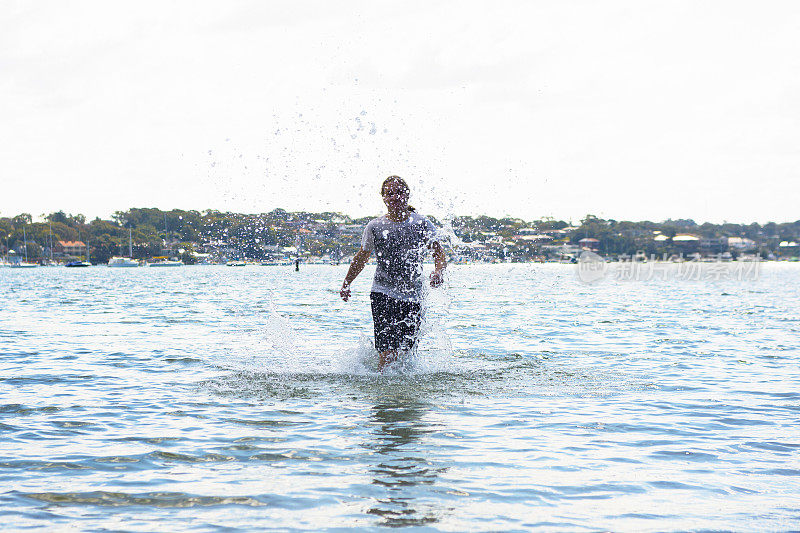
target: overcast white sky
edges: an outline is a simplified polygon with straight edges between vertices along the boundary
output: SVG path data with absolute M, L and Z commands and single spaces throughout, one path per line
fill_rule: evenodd
M 512 215 L 530 220 L 543 216 L 577 220 L 587 213 L 628 220 L 683 218 L 715 222 L 794 221 L 800 213 L 800 1 L 548 1 L 420 2 L 106 1 L 0 1 L 0 216 L 63 211 L 105 217 L 129 206 L 259 212 L 281 207 L 291 210 L 338 211 L 360 216 L 382 212 L 378 188 L 385 175 L 400 174 L 412 184 L 412 201 L 422 213 Z

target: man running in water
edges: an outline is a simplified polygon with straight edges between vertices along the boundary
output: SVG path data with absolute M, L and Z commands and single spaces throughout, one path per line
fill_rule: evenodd
M 362 238 L 361 249 L 354 257 L 343 283 L 340 294 L 344 301 L 348 301 L 350 294 L 350 285 L 363 269 L 372 253 L 376 254 L 377 266 L 370 295 L 375 335 L 375 346 L 379 354 L 378 367 L 379 371 L 396 360 L 399 351 L 408 352 L 413 348 L 421 321 L 422 277 L 422 263 L 427 250 L 431 250 L 436 266 L 430 277 L 430 287 L 438 287 L 443 283 L 446 260 L 441 244 L 437 239 L 435 227 L 427 218 L 419 214 L 408 204 L 410 189 L 403 179 L 397 176 L 390 176 L 382 184 L 381 193 L 388 212 L 384 216 L 374 219 L 367 224 Z

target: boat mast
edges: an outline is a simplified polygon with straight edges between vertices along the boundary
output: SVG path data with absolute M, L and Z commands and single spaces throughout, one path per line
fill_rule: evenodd
M 168 244 L 168 237 L 167 220 L 166 213 L 164 213 L 165 229 L 165 248 L 166 250 L 169 245 Z
M 129 255 L 132 260 L 132 231 L 129 225 Z
M 49 218 L 48 220 L 49 224 L 50 236 L 50 258 L 52 264 L 53 262 L 53 243 L 52 222 Z
M 23 236 L 24 244 L 25 260 L 26 264 L 28 262 L 27 247 L 27 240 L 26 236 L 25 227 L 23 227 Z

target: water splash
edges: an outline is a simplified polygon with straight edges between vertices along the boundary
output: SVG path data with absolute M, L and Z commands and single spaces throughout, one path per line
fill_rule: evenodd
M 258 326 L 248 327 L 245 322 L 254 319 L 254 308 L 241 306 L 235 310 L 240 327 L 230 333 L 232 338 L 228 339 L 226 350 L 221 366 L 236 370 L 259 372 L 272 371 L 277 367 L 283 372 L 303 370 L 303 358 L 299 356 L 298 337 L 291 325 L 290 320 L 277 311 L 272 294 L 268 293 L 262 304 L 265 313 L 257 313 Z
M 454 350 L 447 329 L 446 324 L 453 298 L 452 294 L 448 287 L 448 277 L 446 273 L 445 285 L 438 289 L 432 289 L 426 285 L 424 289 L 423 306 L 423 319 L 420 331 L 420 336 L 414 353 L 415 372 L 428 373 L 452 370 L 454 362 Z
M 378 354 L 371 339 L 362 333 L 359 337 L 356 345 L 337 354 L 335 361 L 335 370 L 343 374 L 358 375 L 365 375 L 377 373 Z

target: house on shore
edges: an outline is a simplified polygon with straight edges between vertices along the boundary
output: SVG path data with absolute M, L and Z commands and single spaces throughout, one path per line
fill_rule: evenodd
M 65 256 L 82 256 L 86 254 L 87 248 L 85 243 L 81 241 L 57 241 L 53 248 L 53 255 L 62 257 Z
M 700 246 L 700 237 L 692 234 L 677 234 L 672 239 L 673 244 L 683 253 L 686 254 L 697 253 Z
M 519 243 L 523 242 L 531 244 L 548 244 L 553 241 L 553 237 L 548 235 L 532 233 L 527 233 L 519 232 L 519 234 L 513 236 L 513 241 Z
M 781 241 L 778 246 L 779 256 L 783 258 L 790 257 L 795 257 L 800 255 L 800 243 L 793 241 Z
M 748 238 L 740 237 L 729 237 L 727 240 L 728 247 L 731 252 L 751 252 L 756 250 L 757 246 L 756 242 Z

